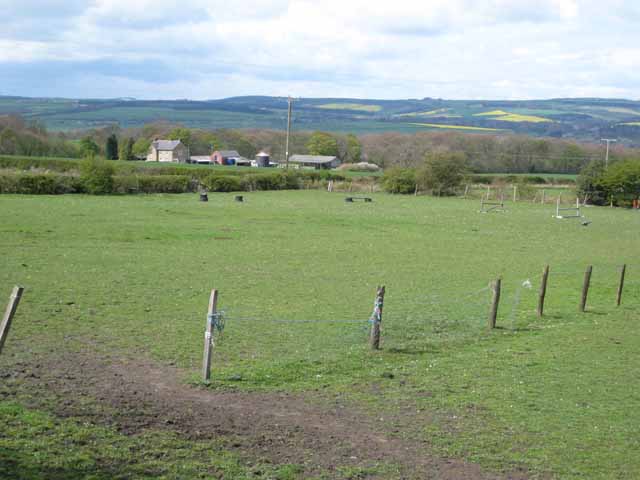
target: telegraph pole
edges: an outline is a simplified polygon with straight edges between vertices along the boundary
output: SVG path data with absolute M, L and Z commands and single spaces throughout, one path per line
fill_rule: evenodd
M 286 139 L 285 156 L 286 170 L 289 166 L 289 143 L 291 123 L 292 105 L 293 100 L 290 95 L 288 98 L 288 111 L 287 126 Z
M 605 169 L 608 168 L 609 152 L 610 148 L 610 144 L 611 142 L 615 142 L 618 140 L 614 139 L 603 138 L 601 141 L 606 142 L 606 146 L 605 165 Z

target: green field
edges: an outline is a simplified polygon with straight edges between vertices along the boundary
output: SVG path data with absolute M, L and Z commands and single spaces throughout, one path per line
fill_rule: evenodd
M 431 129 L 466 127 L 541 137 L 568 138 L 598 143 L 601 136 L 597 131 L 605 129 L 622 144 L 637 145 L 639 132 L 625 124 L 636 122 L 640 108 L 638 101 L 618 99 L 574 98 L 542 100 L 452 100 L 433 98 L 392 100 L 345 98 L 297 98 L 293 104 L 292 127 L 294 131 L 320 131 L 362 134 L 389 132 L 416 133 L 425 128 L 411 124 L 407 120 L 423 121 L 433 125 Z M 272 129 L 282 131 L 286 128 L 288 103 L 284 97 L 248 96 L 201 101 L 187 100 L 84 99 L 29 98 L 0 96 L 0 117 L 9 114 L 20 114 L 28 121 L 38 121 L 51 130 L 65 131 L 82 130 L 117 125 L 123 128 L 138 127 L 158 121 L 202 129 Z
M 181 435 L 165 426 L 132 431 L 113 420 L 104 421 L 104 401 L 92 390 L 79 395 L 70 387 L 57 397 L 42 377 L 52 370 L 63 376 L 77 354 L 109 359 L 106 363 L 149 358 L 160 369 L 178 369 L 185 384 L 199 385 L 203 331 L 209 292 L 217 287 L 225 320 L 224 336 L 214 351 L 213 379 L 204 394 L 278 395 L 274 405 L 296 396 L 324 411 L 335 411 L 337 400 L 376 422 L 377 433 L 402 445 L 421 444 L 424 454 L 465 459 L 490 472 L 522 472 L 531 478 L 638 478 L 640 474 L 637 383 L 640 379 L 640 265 L 637 261 L 639 213 L 609 208 L 584 208 L 591 225 L 552 219 L 553 205 L 508 204 L 506 213 L 480 214 L 475 200 L 373 194 L 373 203 L 344 203 L 344 195 L 315 191 L 245 193 L 245 203 L 233 202 L 233 194 L 211 194 L 209 203 L 197 202 L 197 195 L 81 196 L 0 196 L 0 295 L 6 298 L 15 283 L 27 288 L 0 362 L 0 449 L 0 476 L 19 478 L 215 478 L 426 478 L 423 472 L 400 454 L 386 458 L 347 456 L 321 468 L 302 455 L 279 453 L 276 461 L 264 461 L 270 442 L 248 453 L 230 430 L 213 440 Z M 367 331 L 376 285 L 387 285 L 381 352 L 371 352 L 367 345 Z M 500 276 L 504 282 L 497 329 L 488 332 L 489 282 Z M 535 309 L 540 272 L 545 264 L 552 265 L 545 317 L 537 319 Z M 577 312 L 584 268 L 595 266 L 587 313 Z M 614 307 L 619 264 L 629 264 L 622 307 Z M 77 404 L 77 413 L 60 418 L 56 412 L 62 402 Z M 138 416 L 151 407 L 140 401 Z
M 475 117 L 491 117 L 492 120 L 497 120 L 511 122 L 530 122 L 534 123 L 547 122 L 552 122 L 552 120 L 542 117 L 535 115 L 529 115 L 521 113 L 508 112 L 503 110 L 495 110 L 493 111 L 483 112 L 474 114 Z
M 421 127 L 427 127 L 431 129 L 448 129 L 465 131 L 488 132 L 498 132 L 502 131 L 501 129 L 481 127 L 468 126 L 460 125 L 438 124 L 428 123 L 410 123 L 410 125 Z
M 316 108 L 322 109 L 335 110 L 351 110 L 369 112 L 377 112 L 383 109 L 378 105 L 367 104 L 349 103 L 330 103 L 316 106 Z

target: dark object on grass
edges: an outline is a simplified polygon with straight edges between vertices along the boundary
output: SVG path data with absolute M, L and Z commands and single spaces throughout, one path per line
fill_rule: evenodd
M 392 379 L 396 376 L 392 373 L 390 372 L 385 372 L 381 374 L 381 377 L 384 378 Z
M 587 220 L 583 220 L 581 223 L 582 226 L 587 226 L 593 222 Z
M 346 197 L 345 200 L 345 202 L 352 203 L 359 200 L 368 203 L 368 202 L 372 202 L 372 198 L 368 197 Z
M 208 194 L 206 193 L 200 193 L 199 201 L 200 200 L 202 202 L 208 202 Z
M 243 202 L 244 200 L 242 195 L 236 195 L 234 198 L 235 201 L 238 202 Z
M 229 377 L 228 378 L 229 381 L 242 381 L 243 379 L 242 375 L 240 374 L 234 374 Z

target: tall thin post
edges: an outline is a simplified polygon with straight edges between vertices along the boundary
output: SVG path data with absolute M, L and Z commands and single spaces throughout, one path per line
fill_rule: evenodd
M 541 202 L 541 204 L 545 204 L 545 197 L 546 191 L 544 188 L 542 191 Z
M 288 108 L 287 127 L 286 138 L 285 155 L 285 159 L 286 169 L 290 168 L 289 167 L 289 144 L 291 124 L 292 104 L 293 100 L 289 95 L 288 100 Z
M 381 325 L 385 291 L 385 286 L 377 287 L 376 297 L 373 312 L 370 320 L 371 324 L 370 337 L 370 343 L 371 349 L 378 350 L 380 346 Z
M 560 217 L 560 201 L 561 201 L 560 197 L 557 198 L 556 207 L 556 217 Z
M 489 328 L 493 330 L 496 326 L 497 316 L 501 290 L 501 278 L 499 278 L 494 281 L 492 285 L 493 293 L 492 303 L 490 312 L 489 317 Z
M 605 169 L 609 168 L 608 167 L 609 159 L 609 154 L 610 144 L 611 142 L 615 142 L 618 140 L 614 139 L 604 138 L 600 140 L 606 142 L 606 146 L 605 163 Z
M 517 185 L 513 185 L 513 202 L 515 203 L 517 200 Z
M 489 185 L 487 185 L 486 198 L 487 202 L 489 200 L 491 191 L 491 186 Z
M 210 296 L 204 342 L 204 350 L 202 375 L 204 381 L 209 381 L 211 376 L 211 363 L 212 351 L 215 345 L 213 336 L 214 332 L 215 324 L 217 320 L 217 308 L 218 290 L 212 289 Z
M 21 299 L 24 288 L 20 286 L 15 286 L 10 297 L 9 301 L 2 319 L 2 323 L 0 323 L 0 353 L 1 353 L 9 331 L 11 323 Z
M 624 264 L 621 268 L 620 274 L 620 278 L 617 293 L 616 301 L 616 305 L 619 306 L 621 305 L 621 301 L 624 284 L 626 269 L 626 264 Z
M 543 316 L 545 297 L 546 296 L 547 284 L 549 273 L 549 265 L 546 265 L 543 271 L 540 288 L 537 309 L 537 314 L 539 318 Z
M 580 305 L 579 309 L 581 312 L 585 312 L 588 293 L 592 271 L 592 267 L 591 265 L 587 267 L 584 276 Z
M 467 199 L 467 195 L 469 190 L 469 185 L 468 183 L 465 187 L 465 189 L 463 198 Z

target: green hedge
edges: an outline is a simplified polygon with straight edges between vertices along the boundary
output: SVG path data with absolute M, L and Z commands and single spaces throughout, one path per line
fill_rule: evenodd
M 83 193 L 85 189 L 83 184 L 78 177 L 56 174 L 2 173 L 0 176 L 0 193 L 27 194 L 54 194 L 77 193 Z
M 410 194 L 415 192 L 416 186 L 416 172 L 411 169 L 405 169 L 396 167 L 388 170 L 384 174 L 382 180 L 382 184 L 385 191 L 389 193 L 400 194 Z
M 62 159 L 42 157 L 2 156 L 0 158 L 0 169 L 10 169 L 23 170 L 25 171 L 36 168 L 60 172 L 78 171 L 80 169 L 81 161 L 77 159 Z
M 202 186 L 212 192 L 252 191 L 257 190 L 275 190 L 296 189 L 300 189 L 301 179 L 300 175 L 294 172 L 279 171 L 247 174 L 240 176 L 224 175 L 220 175 L 216 172 L 211 174 L 200 181 Z
M 349 179 L 343 174 L 322 170 L 249 169 L 244 170 L 234 169 L 197 167 L 189 165 L 153 165 L 131 162 L 45 158 L 39 157 L 0 156 L 0 169 L 8 169 L 9 173 L 3 173 L 3 182 L 0 193 L 76 193 L 105 194 L 116 193 L 120 194 L 137 193 L 180 193 L 196 191 L 200 185 L 212 192 L 219 192 L 298 189 L 303 187 L 311 188 L 328 180 L 345 181 Z M 54 172 L 38 175 L 29 171 L 35 168 Z M 61 173 L 71 173 L 74 175 L 61 175 Z
M 127 194 L 130 193 L 184 193 L 196 191 L 196 185 L 188 176 L 182 175 L 174 175 L 170 176 L 160 175 L 131 175 L 121 176 L 113 176 L 113 193 Z
M 201 183 L 208 191 L 215 192 L 224 192 L 241 191 L 245 190 L 240 178 L 235 176 L 230 176 L 210 175 L 202 180 Z
M 52 173 L 38 174 L 16 172 L 0 173 L 0 194 L 56 194 L 79 193 L 94 193 L 103 194 L 116 193 L 120 194 L 135 193 L 181 193 L 192 192 L 196 190 L 196 184 L 187 176 L 112 176 L 112 182 L 107 183 L 108 191 L 104 188 L 96 189 L 91 185 L 89 180 L 79 177 Z

